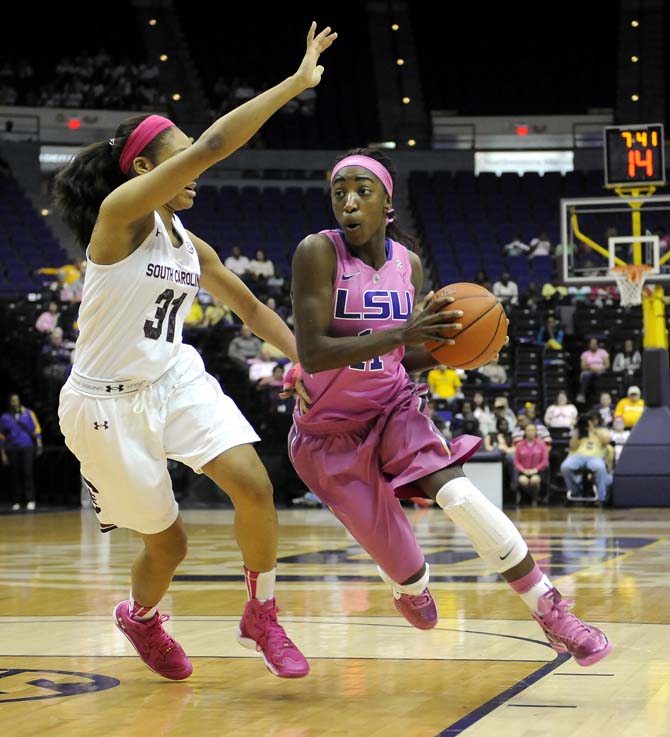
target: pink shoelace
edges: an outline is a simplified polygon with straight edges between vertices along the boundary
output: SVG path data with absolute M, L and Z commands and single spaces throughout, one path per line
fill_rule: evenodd
M 568 611 L 575 604 L 574 600 L 565 599 L 561 599 L 552 609 L 548 614 L 553 614 L 555 619 L 561 620 L 561 633 L 555 636 L 568 638 L 575 642 L 578 641 L 579 633 L 584 632 L 591 634 L 592 629 L 576 616 Z
M 411 597 L 411 604 L 414 609 L 420 609 L 427 606 L 431 603 L 431 597 L 427 589 L 425 589 L 420 595 Z
M 163 629 L 162 625 L 170 619 L 170 615 L 164 614 L 156 617 L 153 622 L 147 625 L 147 632 L 146 643 L 148 648 L 153 651 L 157 651 L 165 658 L 176 645 L 176 641 Z
M 287 636 L 283 628 L 277 621 L 277 615 L 280 610 L 276 606 L 270 609 L 266 609 L 262 606 L 258 609 L 257 616 L 260 622 L 267 622 L 257 640 L 257 646 L 264 650 L 268 644 L 273 651 L 295 647 L 291 640 Z

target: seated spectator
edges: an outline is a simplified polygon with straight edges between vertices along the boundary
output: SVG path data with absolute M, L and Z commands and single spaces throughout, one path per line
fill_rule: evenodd
M 565 285 L 561 284 L 558 277 L 554 276 L 551 281 L 544 284 L 541 290 L 541 294 L 545 301 L 554 305 L 558 304 L 568 296 L 568 289 Z
M 184 328 L 198 328 L 203 327 L 204 313 L 202 306 L 197 296 L 193 301 L 189 312 L 184 319 Z
M 496 419 L 483 393 L 479 391 L 475 391 L 472 398 L 473 415 L 477 420 L 483 437 L 496 430 Z
M 61 294 L 65 293 L 65 298 L 61 297 L 62 301 L 67 301 L 77 303 L 81 302 L 83 292 L 85 276 L 87 265 L 87 260 L 84 258 L 78 262 L 79 274 L 75 279 L 70 282 L 65 284 L 61 292 Z
M 510 256 L 517 256 L 529 253 L 530 249 L 529 245 L 523 242 L 521 233 L 517 232 L 514 236 L 512 241 L 504 245 L 502 251 L 503 257 Z
M 627 391 L 627 396 L 619 400 L 614 411 L 614 418 L 619 417 L 623 417 L 625 429 L 632 429 L 639 420 L 645 409 L 645 403 L 641 396 L 641 392 L 639 386 L 631 385 Z
M 610 431 L 611 442 L 614 443 L 614 463 L 618 462 L 619 459 L 624 446 L 630 435 L 631 431 L 625 428 L 624 420 L 623 416 L 616 416 L 613 421 L 612 429 Z
M 579 481 L 577 477 L 577 473 L 587 470 L 593 474 L 598 493 L 598 500 L 603 503 L 606 499 L 609 487 L 614 479 L 611 474 L 614 458 L 614 450 L 610 444 L 610 434 L 608 430 L 597 427 L 594 415 L 581 415 L 570 439 L 570 453 L 562 463 L 560 469 L 567 490 L 573 495 L 579 495 Z
M 594 406 L 594 410 L 600 415 L 600 425 L 607 428 L 611 427 L 613 423 L 613 419 L 614 415 L 612 403 L 612 398 L 609 392 L 603 391 L 600 395 L 600 399 L 598 404 Z
M 58 326 L 60 317 L 60 311 L 58 302 L 54 301 L 49 301 L 48 309 L 40 314 L 35 324 L 35 329 L 39 332 L 47 334 L 50 333 Z
M 473 282 L 491 291 L 492 291 L 492 284 L 490 279 L 485 271 L 480 269 L 476 274 Z
M 554 403 L 547 407 L 544 417 L 544 424 L 549 428 L 573 428 L 578 418 L 578 411 L 575 405 L 569 402 L 567 393 L 564 391 L 559 391 L 557 395 Z
M 212 304 L 207 305 L 204 311 L 203 321 L 202 323 L 204 327 L 212 327 L 216 325 L 220 322 L 225 325 L 230 325 L 234 324 L 234 316 L 230 308 L 222 302 L 218 298 L 214 298 Z
M 455 369 L 449 368 L 441 364 L 427 373 L 427 382 L 433 399 L 443 399 L 452 404 L 456 398 L 462 395 L 460 391 L 462 382 L 458 373 Z
M 547 350 L 554 350 L 561 351 L 563 347 L 564 332 L 558 321 L 554 315 L 548 315 L 546 319 L 545 324 L 540 327 L 536 339 L 536 343 L 543 346 Z
M 516 416 L 512 409 L 509 407 L 509 403 L 506 397 L 502 396 L 497 396 L 494 401 L 493 410 L 497 426 L 499 419 L 505 419 L 507 423 L 510 434 L 516 429 Z
M 545 442 L 537 437 L 537 427 L 529 422 L 524 429 L 524 437 L 515 444 L 514 461 L 518 491 L 522 494 L 530 493 L 533 506 L 536 506 L 540 496 L 540 490 L 546 475 L 549 464 L 549 450 Z
M 242 254 L 239 246 L 233 246 L 231 250 L 231 255 L 226 258 L 223 265 L 239 277 L 244 277 L 247 273 L 250 262 L 248 258 Z
M 532 238 L 529 245 L 531 250 L 529 254 L 529 260 L 537 256 L 547 256 L 551 255 L 552 245 L 546 230 L 542 230 L 537 237 Z
M 534 425 L 536 432 L 536 437 L 544 442 L 549 447 L 551 447 L 553 440 L 548 428 L 536 418 L 532 421 L 526 409 L 522 409 L 517 412 L 516 418 L 517 426 L 512 433 L 512 438 L 515 445 L 525 437 L 525 428 L 530 424 Z
M 465 434 L 473 434 L 477 436 L 482 437 L 479 427 L 479 424 L 474 414 L 472 402 L 468 399 L 464 398 L 460 404 L 460 408 L 454 414 L 450 423 L 450 430 L 452 437 L 454 437 Z M 465 429 L 466 425 L 469 429 Z
M 70 346 L 64 342 L 62 329 L 56 326 L 48 336 L 47 343 L 43 346 L 41 354 L 42 364 L 42 372 L 47 384 L 47 391 L 50 402 L 55 398 L 68 377 L 72 367 L 73 355 Z
M 503 483 L 505 488 L 509 488 L 512 479 L 514 475 L 514 445 L 511 432 L 506 418 L 498 417 L 496 425 L 496 431 L 485 436 L 484 439 L 484 450 L 491 452 L 496 450 L 504 453 L 503 468 Z
M 597 338 L 590 338 L 588 349 L 581 354 L 581 369 L 579 391 L 575 401 L 582 403 L 585 402 L 594 378 L 606 371 L 610 366 L 610 359 L 609 354 L 605 349 L 600 346 Z
M 266 342 L 262 344 L 258 356 L 248 360 L 248 377 L 251 383 L 255 384 L 260 380 L 272 376 L 274 368 L 278 365 L 277 359 L 273 358 L 269 348 L 270 344 Z M 290 361 L 283 364 L 286 370 L 292 366 Z
M 262 249 L 258 249 L 255 254 L 254 258 L 248 263 L 247 272 L 253 275 L 257 280 L 260 279 L 269 280 L 275 273 L 274 263 L 266 257 Z
M 642 357 L 640 351 L 636 349 L 632 339 L 625 339 L 623 350 L 617 353 L 614 358 L 612 365 L 612 372 L 623 374 L 628 384 L 632 383 L 633 377 L 642 368 Z
M 501 275 L 500 280 L 495 282 L 493 286 L 493 293 L 500 301 L 504 305 L 508 304 L 517 305 L 519 300 L 519 290 L 516 282 L 512 281 L 508 272 L 503 272 Z
M 478 368 L 478 374 L 484 377 L 492 384 L 497 385 L 504 385 L 508 383 L 507 373 L 504 367 L 499 364 L 499 358 L 495 356 L 489 363 Z
M 238 335 L 232 339 L 228 347 L 228 356 L 233 364 L 238 368 L 248 375 L 248 364 L 250 360 L 259 358 L 262 342 L 258 337 L 254 335 L 246 325 L 242 324 Z

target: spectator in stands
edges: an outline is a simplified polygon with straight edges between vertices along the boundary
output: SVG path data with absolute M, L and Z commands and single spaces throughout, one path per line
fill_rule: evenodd
M 493 408 L 494 416 L 497 424 L 499 419 L 506 419 L 509 432 L 512 433 L 516 428 L 516 415 L 510 407 L 507 398 L 504 396 L 499 396 L 495 398 Z
M 611 393 L 604 391 L 600 393 L 600 399 L 598 404 L 594 406 L 594 410 L 600 415 L 600 425 L 607 428 L 611 427 L 613 423 L 614 414 L 613 410 Z
M 507 373 L 504 366 L 500 365 L 498 356 L 497 356 L 488 363 L 478 369 L 479 375 L 483 376 L 493 385 L 506 385 L 508 381 Z
M 544 417 L 544 424 L 549 428 L 572 428 L 577 421 L 579 413 L 575 405 L 569 402 L 567 393 L 564 391 L 558 391 L 555 402 L 547 407 Z
M 275 366 L 280 362 L 272 356 L 272 349 L 271 344 L 264 342 L 261 346 L 258 357 L 249 359 L 248 364 L 248 377 L 252 384 L 256 384 L 260 379 L 272 376 Z M 286 367 L 290 368 L 292 364 L 288 362 Z M 285 358 L 283 362 L 287 362 Z
M 523 242 L 521 232 L 516 232 L 512 241 L 504 245 L 502 251 L 503 257 L 512 256 L 517 256 L 527 254 L 530 252 L 530 246 Z
M 567 287 L 559 282 L 559 276 L 553 276 L 550 282 L 544 284 L 541 290 L 541 294 L 547 303 L 555 306 L 564 300 L 568 296 L 569 292 Z
M 60 317 L 60 310 L 58 302 L 53 300 L 49 302 L 48 309 L 40 314 L 35 323 L 35 329 L 39 332 L 49 334 L 58 326 Z
M 34 463 L 36 455 L 40 455 L 42 451 L 42 440 L 40 423 L 32 409 L 22 405 L 18 394 L 9 395 L 8 410 L 0 416 L 0 457 L 2 464 L 10 467 L 11 488 L 10 492 L 12 507 L 12 511 L 18 511 L 25 499 L 27 511 L 36 509 L 36 500 L 34 478 Z
M 239 277 L 245 277 L 248 272 L 250 262 L 248 258 L 242 254 L 239 246 L 233 246 L 231 250 L 231 255 L 226 258 L 223 265 Z
M 473 413 L 478 422 L 481 433 L 484 437 L 490 433 L 495 431 L 496 423 L 496 419 L 483 393 L 479 391 L 475 391 L 472 399 Z
M 85 258 L 78 261 L 79 274 L 76 278 L 65 285 L 64 290 L 68 297 L 67 301 L 77 303 L 81 302 L 83 292 L 85 276 L 87 265 L 87 261 Z
M 503 272 L 499 281 L 496 281 L 493 286 L 493 293 L 500 301 L 504 305 L 517 305 L 519 300 L 519 290 L 516 282 L 512 281 L 508 272 Z
M 635 385 L 628 386 L 627 396 L 619 400 L 614 411 L 614 418 L 619 417 L 623 417 L 625 429 L 632 429 L 639 420 L 643 413 L 645 408 L 645 401 L 641 397 L 641 392 L 639 387 Z
M 484 446 L 485 450 L 490 452 L 498 450 L 504 454 L 503 461 L 503 486 L 508 489 L 514 476 L 514 455 L 515 453 L 514 444 L 508 421 L 505 417 L 497 417 L 495 432 L 489 433 L 484 439 Z
M 431 394 L 434 399 L 444 399 L 451 405 L 461 394 L 461 378 L 456 370 L 443 365 L 439 365 L 428 372 L 427 381 Z
M 579 403 L 583 403 L 587 401 L 587 396 L 592 385 L 594 378 L 600 375 L 609 369 L 610 365 L 610 359 L 609 354 L 605 349 L 600 346 L 598 338 L 590 338 L 588 349 L 581 354 L 581 368 L 579 388 L 579 392 L 575 400 Z
M 634 375 L 639 372 L 642 366 L 642 357 L 640 351 L 636 349 L 632 339 L 625 339 L 623 349 L 614 356 L 612 367 L 613 372 L 623 374 L 626 388 L 634 379 Z
M 250 360 L 259 358 L 262 344 L 261 340 L 253 334 L 247 325 L 242 324 L 238 335 L 232 339 L 228 347 L 228 356 L 232 362 L 246 374 L 248 373 L 248 366 Z
M 537 418 L 531 419 L 526 409 L 522 408 L 517 413 L 516 417 L 517 427 L 512 433 L 512 438 L 515 445 L 525 437 L 525 428 L 530 424 L 534 425 L 536 432 L 536 437 L 544 442 L 550 448 L 552 444 L 552 438 L 548 428 Z
M 484 287 L 490 291 L 492 291 L 492 284 L 490 279 L 485 270 L 480 269 L 477 272 L 474 279 L 474 283 Z
M 561 351 L 563 347 L 564 332 L 557 318 L 554 315 L 550 314 L 546 317 L 544 325 L 540 327 L 536 340 L 536 343 L 543 346 L 547 350 L 552 350 Z
M 577 425 L 573 431 L 569 445 L 570 451 L 560 468 L 567 490 L 573 495 L 578 495 L 579 480 L 576 473 L 587 470 L 593 473 L 598 492 L 598 498 L 601 503 L 606 500 L 608 488 L 611 484 L 613 479 L 611 474 L 614 458 L 614 450 L 610 444 L 610 434 L 608 429 L 598 427 L 595 415 L 587 414 L 579 417 Z
M 70 373 L 72 365 L 72 351 L 70 346 L 64 341 L 62 328 L 56 326 L 48 336 L 47 342 L 43 347 L 41 352 L 42 368 L 42 374 L 46 381 L 48 395 L 50 400 L 54 400 Z
M 621 455 L 622 450 L 630 435 L 631 431 L 625 428 L 625 424 L 623 416 L 619 415 L 614 418 L 610 432 L 611 442 L 614 443 L 614 464 L 616 465 Z
M 234 316 L 230 308 L 219 299 L 215 297 L 211 304 L 207 305 L 204 311 L 203 324 L 204 327 L 213 327 L 220 322 L 224 325 L 230 325 L 234 324 Z
M 549 465 L 549 454 L 548 447 L 545 442 L 537 437 L 537 427 L 531 423 L 527 423 L 524 430 L 524 437 L 515 444 L 514 457 L 514 464 L 516 472 L 516 480 L 520 494 L 526 494 L 530 492 L 533 507 L 537 505 L 542 485 L 546 480 L 546 471 Z
M 547 256 L 551 255 L 552 245 L 546 230 L 542 230 L 536 237 L 532 238 L 529 245 L 530 247 L 529 260 L 538 256 Z
M 454 437 L 461 435 L 473 434 L 479 437 L 483 437 L 479 425 L 478 421 L 473 411 L 473 404 L 469 399 L 463 398 L 460 403 L 460 406 L 454 414 L 450 423 L 450 428 L 451 436 Z
M 257 249 L 253 258 L 249 263 L 247 267 L 248 273 L 252 274 L 256 280 L 262 280 L 266 282 L 269 279 L 275 274 L 275 269 L 272 260 L 268 259 L 262 249 Z

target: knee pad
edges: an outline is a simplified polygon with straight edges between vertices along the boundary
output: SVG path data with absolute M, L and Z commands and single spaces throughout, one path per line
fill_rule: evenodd
M 519 531 L 509 518 L 480 492 L 467 477 L 459 477 L 450 481 L 441 488 L 436 497 L 436 501 L 458 527 L 466 534 L 477 553 L 489 567 L 499 573 L 509 570 L 522 561 L 528 553 L 528 548 Z

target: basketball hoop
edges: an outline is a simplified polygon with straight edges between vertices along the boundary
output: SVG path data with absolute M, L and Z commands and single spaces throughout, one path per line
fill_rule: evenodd
M 644 264 L 639 265 L 633 264 L 624 265 L 611 268 L 610 273 L 616 281 L 617 286 L 620 294 L 620 304 L 625 307 L 639 305 L 642 303 L 642 292 L 645 280 L 648 274 L 653 271 L 652 265 Z

